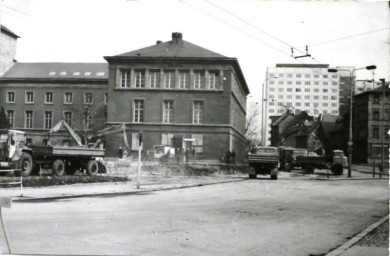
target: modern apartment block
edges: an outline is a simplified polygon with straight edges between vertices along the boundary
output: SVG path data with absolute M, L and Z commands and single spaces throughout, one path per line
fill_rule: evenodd
M 16 52 L 17 39 L 20 37 L 6 27 L 2 25 L 0 27 L 0 76 L 9 68 L 11 67 L 15 60 Z
M 271 116 L 280 116 L 288 110 L 293 111 L 298 110 L 305 111 L 312 116 L 317 116 L 321 114 L 339 115 L 340 95 L 339 74 L 328 72 L 329 65 L 325 64 L 278 64 L 274 67 L 268 67 L 266 73 L 264 102 L 265 122 L 265 130 L 263 127 L 263 141 L 266 145 L 270 145 Z
M 226 57 L 183 40 L 181 33 L 172 33 L 172 40 L 165 42 L 157 41 L 156 45 L 114 56 L 105 57 L 109 64 L 109 77 L 108 96 L 110 100 L 108 107 L 108 120 L 107 125 L 114 125 L 120 123 L 125 123 L 132 150 L 137 150 L 139 146 L 138 134 L 143 133 L 144 149 L 152 149 L 154 145 L 170 145 L 176 148 L 181 147 L 183 140 L 185 144 L 184 149 L 193 148 L 197 159 L 218 159 L 228 150 L 236 150 L 238 161 L 243 161 L 245 152 L 245 132 L 246 100 L 249 90 L 237 59 Z M 109 139 L 111 143 L 107 145 L 107 152 L 116 152 L 123 141 L 122 137 L 116 133 Z

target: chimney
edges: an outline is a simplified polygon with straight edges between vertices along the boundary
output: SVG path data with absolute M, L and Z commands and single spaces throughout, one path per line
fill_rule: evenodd
M 179 44 L 182 43 L 182 33 L 177 32 L 173 32 L 172 35 L 172 42 L 175 43 Z
M 156 41 L 156 43 L 157 45 L 163 43 L 161 42 L 163 41 L 160 40 Z

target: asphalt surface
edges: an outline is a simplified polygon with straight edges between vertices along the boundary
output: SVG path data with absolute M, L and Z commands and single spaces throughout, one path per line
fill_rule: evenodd
M 25 188 L 23 199 L 18 194 L 18 189 L 0 191 L 2 195 L 13 192 L 15 201 L 11 209 L 3 209 L 14 253 L 111 255 L 323 255 L 345 243 L 350 238 L 388 213 L 388 179 L 374 179 L 364 172 L 353 172 L 353 178 L 332 176 L 328 178 L 325 172 L 305 176 L 298 171 L 290 174 L 282 173 L 276 182 L 268 179 L 246 180 L 246 175 L 206 177 L 145 177 L 140 191 L 136 189 L 134 182 L 119 184 L 96 184 L 61 186 L 54 188 Z M 229 183 L 201 186 L 206 180 L 209 184 L 221 182 Z M 161 189 L 179 188 L 185 186 L 191 188 L 157 191 Z M 6 249 L 3 243 L 0 249 L 3 253 Z

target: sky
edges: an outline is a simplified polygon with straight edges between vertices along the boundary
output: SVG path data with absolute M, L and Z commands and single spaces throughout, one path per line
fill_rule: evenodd
M 390 79 L 390 7 L 388 1 L 303 1 L 219 0 L 0 0 L 0 22 L 21 37 L 18 41 L 17 55 L 16 59 L 20 62 L 105 62 L 102 56 L 111 56 L 156 44 L 157 40 L 170 41 L 172 32 L 182 32 L 184 40 L 226 56 L 238 59 L 250 90 L 252 99 L 261 99 L 261 88 L 265 79 L 267 67 L 273 67 L 278 63 L 328 64 L 332 67 L 339 66 L 354 66 L 358 68 L 370 65 L 377 65 L 376 71 L 358 70 L 356 74 L 358 79 Z M 305 55 L 305 44 L 313 58 L 291 58 L 291 47 L 295 47 L 294 56 Z

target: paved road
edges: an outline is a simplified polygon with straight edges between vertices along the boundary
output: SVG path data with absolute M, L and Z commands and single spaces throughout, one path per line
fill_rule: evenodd
M 376 180 L 309 180 L 297 177 L 272 181 L 268 179 L 260 179 L 202 187 L 158 192 L 138 195 L 83 198 L 30 203 L 26 202 L 15 202 L 12 209 L 5 209 L 4 214 L 12 246 L 14 252 L 24 254 L 51 254 L 122 255 L 287 255 L 318 255 L 323 254 L 343 243 L 349 238 L 388 213 L 388 179 Z M 3 241 L 0 250 L 4 252 L 6 247 Z

